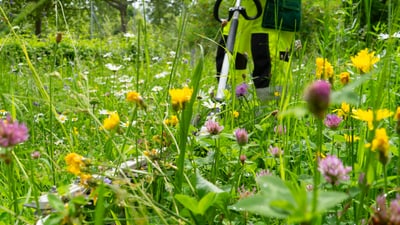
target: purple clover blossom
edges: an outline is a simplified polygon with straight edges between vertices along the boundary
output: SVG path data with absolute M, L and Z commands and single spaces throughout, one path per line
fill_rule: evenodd
M 282 155 L 283 155 L 284 151 L 282 150 L 278 147 L 276 147 L 270 146 L 269 149 L 269 151 L 273 157 L 278 158 Z
M 349 178 L 348 174 L 351 170 L 351 167 L 344 167 L 342 162 L 338 157 L 329 155 L 324 158 L 320 160 L 318 169 L 322 174 L 327 182 L 331 183 L 333 185 L 337 185 L 342 181 L 347 181 Z
M 247 131 L 243 128 L 237 128 L 239 129 L 235 130 L 235 135 L 237 143 L 241 146 L 246 145 L 248 142 L 248 135 Z
M 274 132 L 277 134 L 282 135 L 286 133 L 286 127 L 282 125 L 278 125 L 274 127 Z
M 273 175 L 272 172 L 267 169 L 263 169 L 265 170 L 261 170 L 258 172 L 256 174 L 257 177 L 267 176 L 271 176 Z
M 388 208 L 386 201 L 387 201 L 386 196 L 384 193 L 383 195 L 381 195 L 377 196 L 376 200 L 376 204 L 373 208 L 374 212 L 370 219 L 370 224 L 400 224 L 400 196 L 398 195 L 397 194 L 396 198 L 391 201 Z
M 223 126 L 219 125 L 219 123 L 215 121 L 211 120 L 207 120 L 209 121 L 206 121 L 205 126 L 208 133 L 212 135 L 216 135 L 220 133 L 224 128 Z
M 248 93 L 248 85 L 245 83 L 243 83 L 239 85 L 236 88 L 236 95 L 237 97 L 241 97 L 247 95 Z
M 0 146 L 3 147 L 11 147 L 23 142 L 27 140 L 29 136 L 28 132 L 28 128 L 24 125 L 26 124 L 21 124 L 16 121 L 12 121 L 11 117 L 9 116 L 8 115 L 7 119 L 0 120 Z
M 342 119 L 335 114 L 328 114 L 325 119 L 324 122 L 325 125 L 329 128 L 333 130 L 337 129 L 340 124 L 342 120 Z
M 390 216 L 389 221 L 391 222 L 388 224 L 400 224 L 400 196 L 398 195 L 397 194 L 396 199 L 392 200 L 389 207 L 390 211 Z
M 306 90 L 305 93 L 304 98 L 308 105 L 310 112 L 314 114 L 317 118 L 323 119 L 326 111 L 328 108 L 330 101 L 331 85 L 327 82 L 323 80 L 318 80 L 310 85 Z

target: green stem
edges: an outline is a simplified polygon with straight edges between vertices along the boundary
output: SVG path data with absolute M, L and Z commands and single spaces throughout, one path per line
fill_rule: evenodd
M 318 169 L 318 161 L 320 156 L 320 152 L 322 149 L 322 139 L 323 133 L 322 135 L 323 125 L 323 120 L 321 119 L 317 119 L 318 126 L 317 129 L 317 133 L 318 137 L 317 142 L 317 149 L 315 153 L 314 174 L 314 179 L 313 198 L 312 207 L 313 217 L 315 214 L 317 209 L 318 199 L 318 188 L 320 181 L 320 175 Z
M 212 170 L 212 175 L 211 182 L 215 183 L 218 175 L 217 170 L 218 172 L 219 153 L 220 155 L 219 143 L 219 139 L 217 138 L 215 138 L 215 149 L 214 158 L 214 162 Z
M 18 204 L 17 197 L 18 197 L 17 195 L 14 177 L 14 162 L 12 156 L 8 165 L 8 175 L 9 189 L 12 203 L 15 215 L 14 217 L 17 217 L 19 214 Z M 13 224 L 13 218 L 11 218 L 12 223 L 10 224 Z

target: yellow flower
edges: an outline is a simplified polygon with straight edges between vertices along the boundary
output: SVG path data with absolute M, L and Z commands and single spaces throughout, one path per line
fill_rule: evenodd
M 348 84 L 350 80 L 350 73 L 348 72 L 343 72 L 339 74 L 340 80 L 340 82 L 344 85 Z
M 386 164 L 388 160 L 389 152 L 389 139 L 384 128 L 380 128 L 375 130 L 375 136 L 372 142 L 371 150 L 374 151 L 378 151 L 379 153 L 379 160 L 382 162 L 380 163 Z
M 69 153 L 65 158 L 66 163 L 68 172 L 73 173 L 71 174 L 77 175 L 81 174 L 81 168 L 85 166 L 85 164 L 83 161 L 84 157 L 76 153 Z
M 316 76 L 319 80 L 320 79 L 322 75 L 322 79 L 325 79 L 332 78 L 333 74 L 333 68 L 331 64 L 326 60 L 328 59 L 321 58 L 317 58 L 316 61 L 317 68 L 316 69 Z
M 357 119 L 358 120 L 364 121 L 368 123 L 368 127 L 371 131 L 373 128 L 373 111 L 369 109 L 365 111 L 366 110 L 359 109 L 357 110 L 353 110 L 353 118 Z
M 346 142 L 350 142 L 350 143 L 358 141 L 358 140 L 361 138 L 355 135 L 351 136 L 351 135 L 344 134 L 344 139 L 345 137 Z
M 397 106 L 396 112 L 394 118 L 395 119 L 393 120 L 400 121 L 400 105 L 398 108 Z
M 368 123 L 368 127 L 371 131 L 372 130 L 374 129 L 373 122 L 378 122 L 384 119 L 389 117 L 394 113 L 386 109 L 380 109 L 376 111 L 375 112 L 375 116 L 374 113 L 371 109 L 365 110 L 367 111 L 360 109 L 357 110 L 353 110 L 353 118 L 363 121 L 367 122 Z
M 351 56 L 351 60 L 354 67 L 355 67 L 363 73 L 368 73 L 371 69 L 372 66 L 380 60 L 378 57 L 374 56 L 375 52 L 368 53 L 368 48 L 367 48 L 363 50 L 362 50 L 355 56 Z
M 107 130 L 111 130 L 118 126 L 120 122 L 120 120 L 119 116 L 117 112 L 113 112 L 109 114 L 108 118 L 104 119 L 103 124 L 103 128 Z
M 139 103 L 142 101 L 143 101 L 143 100 L 140 94 L 134 91 L 130 91 L 132 92 L 128 92 L 127 95 L 126 99 L 128 102 L 132 102 Z
M 165 120 L 164 122 L 166 125 L 175 126 L 178 124 L 179 120 L 177 116 L 171 116 L 170 118 Z
M 233 116 L 234 118 L 238 118 L 239 116 L 239 112 L 237 111 L 233 111 Z
M 191 96 L 193 92 L 193 90 L 187 87 L 185 87 L 181 89 L 173 89 L 169 90 L 169 93 L 171 97 L 172 107 L 173 105 L 174 110 L 178 111 L 183 109 L 185 105 L 191 98 Z
M 80 182 L 81 184 L 86 185 L 88 180 L 92 177 L 90 174 L 86 174 L 82 173 L 81 175 L 80 173 Z
M 350 105 L 348 103 L 344 102 L 342 102 L 341 105 L 342 106 L 338 109 L 337 109 L 333 111 L 338 113 L 336 114 L 340 117 L 346 118 L 348 115 L 350 111 Z
M 389 117 L 393 115 L 393 112 L 392 112 L 387 109 L 380 109 L 376 111 L 376 121 L 380 121 L 381 120 Z

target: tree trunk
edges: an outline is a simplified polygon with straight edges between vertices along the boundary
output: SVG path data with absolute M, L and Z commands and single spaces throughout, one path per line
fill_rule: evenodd
M 121 31 L 124 33 L 128 32 L 127 31 L 127 6 L 125 5 L 123 6 L 121 6 L 120 11 L 119 9 L 120 13 L 121 27 Z
M 35 35 L 39 38 L 41 36 L 42 30 L 42 18 L 39 16 L 38 15 L 35 19 Z

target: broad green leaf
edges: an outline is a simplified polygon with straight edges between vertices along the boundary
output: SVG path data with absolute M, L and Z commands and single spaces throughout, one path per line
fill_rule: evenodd
M 180 194 L 176 194 L 175 197 L 184 207 L 188 209 L 195 214 L 200 214 L 200 211 L 198 205 L 199 205 L 198 201 L 194 198 L 186 195 Z
M 209 192 L 220 193 L 225 192 L 219 188 L 201 176 L 201 175 L 197 170 L 196 172 L 196 188 L 200 197 L 204 196 L 205 194 Z
M 265 194 L 256 194 L 256 195 L 245 198 L 239 201 L 235 204 L 229 207 L 231 210 L 240 211 L 244 211 L 263 216 L 268 217 L 280 218 L 283 219 L 288 217 L 289 213 L 285 211 L 282 210 L 282 209 L 271 206 L 271 199 Z
M 346 102 L 350 104 L 357 104 L 359 100 L 359 94 L 355 92 L 356 88 L 361 85 L 371 77 L 370 75 L 364 75 L 362 76 L 356 80 L 348 84 L 341 89 L 337 91 L 333 91 L 331 95 L 331 104 L 341 104 L 342 102 Z
M 51 214 L 46 220 L 44 223 L 44 225 L 57 225 L 61 224 L 62 221 L 64 217 L 60 214 Z
M 199 201 L 198 205 L 197 209 L 198 208 L 200 215 L 204 215 L 208 208 L 213 205 L 215 201 L 216 193 L 210 192 L 207 194 Z
M 340 192 L 336 192 L 331 191 L 327 192 L 319 192 L 318 202 L 317 211 L 321 213 L 322 213 L 331 208 L 335 206 L 341 202 L 345 200 L 349 197 L 347 194 Z

